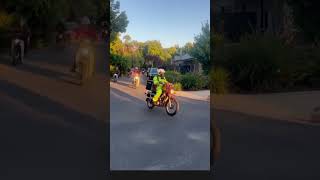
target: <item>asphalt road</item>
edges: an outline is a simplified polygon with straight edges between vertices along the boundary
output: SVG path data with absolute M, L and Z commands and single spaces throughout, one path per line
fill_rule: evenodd
M 0 56 L 0 180 L 27 179 L 65 180 L 78 179 L 105 179 L 107 172 L 108 151 L 107 147 L 108 139 L 106 135 L 107 119 L 107 110 L 108 106 L 107 99 L 108 94 L 104 71 L 106 60 L 106 45 L 100 43 L 97 47 L 97 74 L 87 85 L 80 86 L 72 82 L 75 78 L 69 73 L 73 54 L 71 48 L 61 49 L 52 48 L 30 51 L 25 60 L 25 64 L 15 67 L 11 66 L 5 55 Z
M 215 172 L 215 179 L 221 179 L 225 180 L 229 179 L 264 180 L 270 179 L 275 180 L 302 180 L 300 179 L 316 180 L 320 179 L 319 163 L 320 161 L 320 126 L 316 126 L 304 125 L 286 122 L 260 117 L 252 116 L 228 111 L 214 110 L 214 117 L 221 132 L 221 154 L 219 159 L 216 163 Z
M 192 100 L 185 98 L 178 98 L 180 105 L 180 111 L 176 116 L 172 117 L 167 115 L 164 108 L 157 107 L 153 110 L 149 110 L 146 105 L 143 85 L 136 89 L 129 86 L 127 81 L 123 81 L 116 84 L 111 83 L 110 96 L 110 164 L 111 170 L 209 170 L 210 154 L 210 108 L 208 102 Z

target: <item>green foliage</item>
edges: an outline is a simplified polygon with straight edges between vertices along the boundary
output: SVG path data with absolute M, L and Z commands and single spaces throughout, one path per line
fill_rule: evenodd
M 182 84 L 180 83 L 174 83 L 174 90 L 177 91 L 182 91 Z
M 229 76 L 228 72 L 224 69 L 219 67 L 215 67 L 210 73 L 210 89 L 212 89 L 214 93 L 219 94 L 224 94 L 228 92 L 229 84 Z
M 208 83 L 207 79 L 202 75 L 200 74 L 188 73 L 184 75 L 182 75 L 181 82 L 183 89 L 188 90 L 198 90 L 202 89 L 206 87 Z
M 172 58 L 177 52 L 177 48 L 175 47 L 171 47 L 167 49 L 167 51 L 170 55 Z
M 0 9 L 0 31 L 4 31 L 9 29 L 9 28 L 12 24 L 14 20 L 14 16 L 10 14 L 6 13 L 8 12 L 2 11 Z
M 111 37 L 111 42 L 115 39 L 118 33 L 122 33 L 126 32 L 126 28 L 129 22 L 126 14 L 124 11 L 120 12 L 120 3 L 119 1 L 111 0 L 110 3 L 110 20 L 111 24 L 110 28 L 111 32 L 110 39 Z
M 211 64 L 210 57 L 210 27 L 208 23 L 206 23 L 206 24 L 202 26 L 202 32 L 198 35 L 195 38 L 194 46 L 193 47 L 190 54 L 192 56 L 195 58 L 201 63 L 205 74 L 208 74 L 212 63 Z
M 124 46 L 119 36 L 119 33 L 116 37 L 115 35 L 115 39 L 110 43 L 110 52 L 111 54 L 120 55 L 124 55 Z
M 186 43 L 182 49 L 182 53 L 187 54 L 191 54 L 192 53 L 193 45 L 194 47 L 193 43 L 189 42 L 187 43 Z
M 174 71 L 166 71 L 165 76 L 168 81 L 172 83 L 176 83 L 181 81 L 181 79 L 182 75 L 178 72 Z
M 111 78 L 116 71 L 116 67 L 114 65 L 110 65 L 109 67 L 110 73 Z
M 289 87 L 295 87 L 293 86 L 301 87 L 320 88 L 320 47 L 315 47 L 317 48 L 304 48 L 300 49 L 296 48 L 292 53 L 294 55 L 290 62 L 291 62 L 289 67 L 289 64 L 287 68 L 287 73 L 285 77 L 282 76 L 282 81 L 289 80 L 291 82 Z
M 295 89 L 316 88 L 320 88 L 320 55 L 319 47 L 312 48 L 308 47 L 291 47 L 279 38 L 268 34 L 263 35 L 255 34 L 241 38 L 240 44 L 224 46 L 225 47 L 214 49 L 215 56 L 214 65 L 216 67 L 223 67 L 228 72 L 230 81 L 234 90 L 241 90 L 252 92 L 264 92 L 285 91 Z
M 225 54 L 223 62 L 217 62 L 217 64 L 221 63 L 231 74 L 231 79 L 234 84 L 242 89 L 251 91 L 270 90 L 277 86 L 277 78 L 279 75 L 279 70 L 283 68 L 288 64 L 287 60 L 290 59 L 288 49 L 281 40 L 271 35 L 262 35 L 256 34 L 252 35 L 246 36 L 242 38 L 239 45 L 229 47 L 227 52 Z
M 319 41 L 320 39 L 320 18 L 317 18 L 320 16 L 320 12 L 318 8 L 320 6 L 320 2 L 316 0 L 287 0 L 290 6 L 292 7 L 293 11 L 294 20 L 295 22 L 302 31 L 307 39 L 308 39 L 313 42 L 314 41 Z
M 3 0 L 1 4 L 5 11 L 16 16 L 20 20 L 24 20 L 31 29 L 32 34 L 37 33 L 37 36 L 41 35 L 45 41 L 50 41 L 54 36 L 53 32 L 57 23 L 65 19 L 75 20 L 80 17 L 84 16 L 88 16 L 91 20 L 95 20 L 100 19 L 104 16 L 105 20 L 110 17 L 106 17 L 107 11 L 107 4 L 108 4 L 106 0 L 94 0 L 90 1 L 84 0 L 31 0 L 27 1 L 17 0 Z M 34 38 L 31 39 L 34 40 Z
M 118 67 L 121 73 L 121 74 L 125 74 L 127 70 L 129 67 L 128 59 L 120 55 L 112 54 L 111 53 L 111 57 L 110 60 L 111 58 L 110 64 L 115 66 Z

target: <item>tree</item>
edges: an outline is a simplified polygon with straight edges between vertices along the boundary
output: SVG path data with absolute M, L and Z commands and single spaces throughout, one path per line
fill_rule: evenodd
M 92 1 L 84 0 L 34 0 L 30 1 L 16 0 L 3 0 L 3 6 L 6 11 L 10 14 L 14 14 L 18 17 L 25 19 L 28 25 L 30 26 L 33 33 L 37 32 L 36 33 L 42 36 L 44 35 L 50 38 L 54 30 L 57 23 L 63 21 L 64 19 L 77 18 L 84 16 L 88 16 L 92 20 L 98 19 L 98 16 L 104 16 L 106 19 L 107 9 L 107 0 L 90 0 Z
M 111 54 L 110 59 L 110 61 L 111 59 L 110 64 L 115 66 L 118 67 L 121 72 L 121 74 L 125 74 L 127 70 L 129 67 L 129 63 L 128 59 L 123 56 L 114 54 Z
M 177 52 L 177 48 L 175 47 L 171 47 L 167 49 L 167 51 L 171 56 L 172 58 Z
M 118 33 L 122 33 L 126 32 L 126 28 L 129 22 L 126 15 L 125 11 L 120 12 L 120 3 L 119 1 L 111 0 L 110 5 L 110 24 L 111 22 L 110 29 L 111 33 L 110 36 L 111 42 L 116 38 L 117 34 Z
M 125 42 L 126 43 L 130 43 L 131 39 L 130 35 L 125 35 L 123 38 L 123 39 Z
M 307 40 L 314 42 L 318 41 L 320 38 L 320 12 L 318 8 L 320 5 L 320 1 L 316 0 L 287 0 L 289 5 L 292 7 L 293 12 L 294 20 L 298 27 L 300 28 Z
M 208 74 L 211 67 L 212 61 L 210 61 L 210 27 L 208 23 L 208 22 L 204 25 L 202 25 L 202 32 L 194 38 L 194 46 L 192 49 L 190 54 L 195 58 L 202 64 L 203 68 L 205 74 Z
M 187 43 L 186 43 L 182 49 L 183 53 L 185 53 L 190 54 L 193 47 L 193 43 L 189 42 Z
M 161 44 L 160 41 L 154 40 L 152 41 L 146 41 L 145 44 L 143 52 L 144 57 L 149 56 L 158 56 L 160 60 L 165 61 L 170 60 L 172 56 L 168 50 L 169 49 L 164 49 Z
M 110 53 L 115 55 L 119 55 L 123 56 L 124 54 L 124 45 L 121 40 L 119 36 L 119 35 L 118 33 L 115 37 L 115 38 L 110 44 Z

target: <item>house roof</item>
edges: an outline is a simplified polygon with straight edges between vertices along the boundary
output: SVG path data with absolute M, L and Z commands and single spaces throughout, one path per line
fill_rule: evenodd
M 182 55 L 178 55 L 174 56 L 173 61 L 182 61 L 194 59 L 193 57 L 188 54 L 184 54 Z

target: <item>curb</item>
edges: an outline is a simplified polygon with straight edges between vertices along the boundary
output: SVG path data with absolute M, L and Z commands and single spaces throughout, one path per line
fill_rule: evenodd
M 227 109 L 229 108 L 218 107 L 214 107 L 214 110 L 230 111 L 231 112 L 239 113 L 251 116 L 263 117 L 264 118 L 269 118 L 275 121 L 284 122 L 293 123 L 303 125 L 320 126 L 320 123 L 319 118 L 317 122 L 311 118 L 306 118 L 286 117 L 282 117 L 268 116 L 264 114 L 265 115 L 250 113 L 237 110 Z
M 319 123 L 320 125 L 320 106 L 315 108 L 314 108 L 311 114 L 310 122 Z
M 190 95 L 178 93 L 180 92 L 178 90 L 175 94 L 176 96 L 188 98 L 196 100 L 210 102 L 210 95 L 206 98 L 201 96 L 193 95 L 190 96 Z

